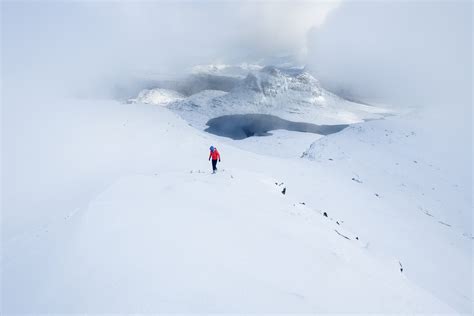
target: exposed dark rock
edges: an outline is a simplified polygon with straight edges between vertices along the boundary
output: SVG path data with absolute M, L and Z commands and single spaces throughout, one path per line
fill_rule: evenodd
M 350 240 L 350 238 L 342 234 L 336 230 L 335 231 L 336 233 L 344 238 L 348 240 Z

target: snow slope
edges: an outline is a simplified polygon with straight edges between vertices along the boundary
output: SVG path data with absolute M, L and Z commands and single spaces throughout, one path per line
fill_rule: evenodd
M 11 167 L 5 179 L 12 182 L 16 171 L 26 168 L 14 186 L 7 187 L 3 225 L 10 229 L 2 230 L 2 311 L 6 314 L 18 313 L 229 312 L 259 313 L 296 312 L 321 312 L 432 313 L 454 312 L 454 308 L 431 294 L 431 289 L 422 288 L 398 267 L 399 253 L 385 252 L 383 260 L 367 244 L 376 244 L 372 228 L 385 224 L 389 228 L 385 218 L 365 218 L 366 228 L 362 229 L 345 216 L 352 212 L 362 214 L 364 208 L 375 209 L 395 217 L 391 208 L 385 209 L 379 199 L 365 195 L 365 205 L 354 204 L 340 197 L 360 192 L 346 176 L 313 161 L 265 156 L 236 148 L 194 128 L 166 108 L 98 101 L 68 101 L 61 104 L 75 109 L 76 113 L 58 112 L 54 119 L 59 123 L 48 125 L 47 135 L 56 135 L 60 132 L 64 139 L 42 138 L 42 146 L 35 148 L 38 157 L 45 157 L 42 172 L 36 176 L 35 167 L 11 161 L 19 152 L 6 143 L 10 151 L 7 160 Z M 215 144 L 223 155 L 219 173 L 211 176 L 207 159 L 208 144 Z M 34 189 L 40 190 L 43 196 L 62 196 L 63 203 L 58 204 L 53 197 L 24 204 L 18 199 Z M 19 145 L 36 136 L 24 134 Z M 46 177 L 53 180 L 46 186 L 39 186 Z M 54 155 L 53 147 L 61 151 L 61 158 Z M 44 108 L 56 108 L 45 103 Z M 66 186 L 71 182 L 79 186 Z
M 330 135 L 313 143 L 302 156 L 327 168 L 331 173 L 344 174 L 348 187 L 339 186 L 339 194 L 350 193 L 350 208 L 334 208 L 331 200 L 334 196 L 323 196 L 317 193 L 307 197 L 322 202 L 321 198 L 327 199 L 326 207 L 347 220 L 351 229 L 364 232 L 370 240 L 371 251 L 381 258 L 389 253 L 397 256 L 402 263 L 408 277 L 461 310 L 468 311 L 472 306 L 472 245 L 474 238 L 472 232 L 472 186 L 470 173 L 451 145 L 447 145 L 442 138 L 437 138 L 436 126 L 427 130 L 422 119 L 407 116 L 355 125 L 337 134 Z M 375 203 L 367 203 L 367 199 L 372 199 Z

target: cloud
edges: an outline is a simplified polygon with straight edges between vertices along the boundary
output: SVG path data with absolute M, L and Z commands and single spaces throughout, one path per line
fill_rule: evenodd
M 337 92 L 343 92 L 357 98 L 390 104 L 404 112 L 409 108 L 407 117 L 419 130 L 423 130 L 434 148 L 440 148 L 439 152 L 453 160 L 453 172 L 462 171 L 458 174 L 471 176 L 472 166 L 472 24 L 473 3 L 469 1 L 406 1 L 370 2 L 346 2 L 327 16 L 325 23 L 308 33 L 308 67 L 322 81 L 323 85 Z
M 338 2 L 253 2 L 249 1 L 227 2 L 203 1 L 199 2 L 143 1 L 101 2 L 6 2 L 2 4 L 3 77 L 12 83 L 14 78 L 21 80 L 35 78 L 35 83 L 47 83 L 66 89 L 87 85 L 92 85 L 137 73 L 180 74 L 193 65 L 217 61 L 226 62 L 236 62 L 252 58 L 261 58 L 282 54 L 299 54 L 305 51 L 306 34 L 311 27 L 322 23 L 327 13 L 337 6 Z
M 308 65 L 332 90 L 345 90 L 362 97 L 379 99 L 396 104 L 424 106 L 435 104 L 447 106 L 464 106 L 464 110 L 470 107 L 472 80 L 472 3 L 468 1 L 422 2 L 374 2 L 345 2 L 337 9 L 331 12 L 321 27 L 312 29 L 308 36 Z

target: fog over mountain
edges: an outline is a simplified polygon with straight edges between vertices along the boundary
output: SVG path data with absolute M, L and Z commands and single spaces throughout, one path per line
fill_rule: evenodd
M 438 147 L 440 155 L 450 155 L 458 161 L 465 177 L 472 177 L 472 122 L 473 118 L 472 103 L 472 73 L 473 69 L 472 56 L 472 21 L 473 5 L 471 1 L 386 1 L 381 2 L 347 1 L 329 13 L 323 25 L 312 29 L 308 34 L 308 53 L 306 57 L 307 66 L 324 85 L 331 90 L 347 96 L 389 104 L 401 109 L 415 109 L 415 113 L 421 113 L 422 120 L 417 123 L 432 135 L 432 147 Z M 444 147 L 443 143 L 449 143 L 449 148 Z
M 253 2 L 249 1 L 223 2 L 72 2 L 21 2 L 7 1 L 2 3 L 3 76 L 8 79 L 37 77 L 36 85 L 51 83 L 72 91 L 78 86 L 106 85 L 102 89 L 115 80 L 145 73 L 173 75 L 184 74 L 190 67 L 198 64 L 251 62 L 277 56 L 290 55 L 298 62 L 304 65 L 329 87 L 359 97 L 374 98 L 384 101 L 427 106 L 425 101 L 441 103 L 447 101 L 467 104 L 470 94 L 472 63 L 472 5 L 470 1 L 370 2 L 355 1 L 307 2 Z
M 355 95 L 384 100 L 388 102 L 404 103 L 409 106 L 427 106 L 443 104 L 448 108 L 463 105 L 462 110 L 470 110 L 472 78 L 472 3 L 468 1 L 415 1 L 361 2 L 356 1 L 345 3 L 330 13 L 322 27 L 314 27 L 308 34 L 308 51 L 307 61 L 311 69 L 317 72 L 320 79 L 335 90 L 345 90 Z
M 472 1 L 170 1 L 6 1 L 1 1 L 1 266 L 0 314 L 202 313 L 277 314 L 285 313 L 472 314 L 473 259 L 472 254 L 472 20 Z
M 235 62 L 250 61 L 282 54 L 301 55 L 305 50 L 306 33 L 311 27 L 321 24 L 329 11 L 337 7 L 337 2 L 327 3 L 295 2 L 217 2 L 213 1 L 189 2 L 155 1 L 145 2 L 22 2 L 2 2 L 3 74 L 10 79 L 35 76 L 44 85 L 46 80 L 71 90 L 80 85 L 88 87 L 101 84 L 104 89 L 119 77 L 123 78 L 150 73 L 172 75 L 182 74 L 193 65 L 220 62 Z

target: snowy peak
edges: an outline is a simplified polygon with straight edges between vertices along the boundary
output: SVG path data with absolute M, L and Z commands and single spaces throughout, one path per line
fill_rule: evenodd
M 195 127 L 205 130 L 207 121 L 218 116 L 238 114 L 269 114 L 288 120 L 323 125 L 330 125 L 349 124 L 363 121 L 367 119 L 377 119 L 383 117 L 387 110 L 348 101 L 322 88 L 320 82 L 303 67 L 288 66 L 259 66 L 247 64 L 233 66 L 223 65 L 196 66 L 188 77 L 179 82 L 155 89 L 143 91 L 131 102 L 165 105 L 178 114 Z
M 285 94 L 290 90 L 296 91 L 302 93 L 308 93 L 312 96 L 316 97 L 321 95 L 322 89 L 318 81 L 310 74 L 299 68 L 292 68 L 286 69 L 273 66 L 266 66 L 259 71 L 249 73 L 237 89 L 246 90 L 250 90 L 262 94 L 267 97 L 277 97 L 277 95 Z
M 146 89 L 141 91 L 137 97 L 138 98 L 130 99 L 126 102 L 131 103 L 141 102 L 139 103 L 149 104 L 162 105 L 164 106 L 172 102 L 183 99 L 185 96 L 176 91 L 167 89 L 158 88 L 154 89 Z
M 249 72 L 258 71 L 263 68 L 261 65 L 249 63 L 242 63 L 238 65 L 221 64 L 217 64 L 203 65 L 197 65 L 191 68 L 191 74 L 197 74 L 201 75 L 203 74 L 225 76 L 239 78 L 245 78 Z

